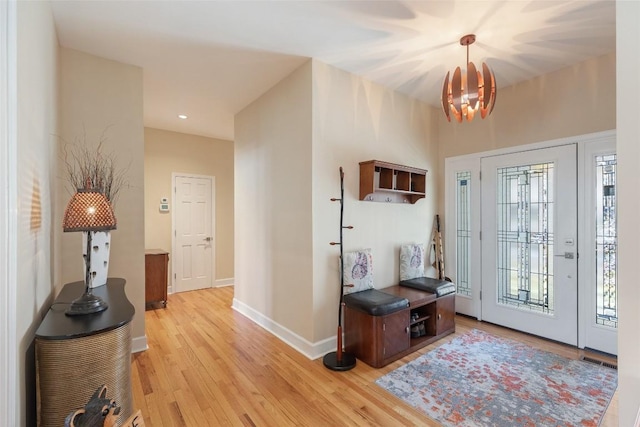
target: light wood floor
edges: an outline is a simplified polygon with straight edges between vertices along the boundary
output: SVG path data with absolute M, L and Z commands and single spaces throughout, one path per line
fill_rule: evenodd
M 323 367 L 322 359 L 311 361 L 262 328 L 230 308 L 233 296 L 233 286 L 171 295 L 166 309 L 158 309 L 145 312 L 149 350 L 134 355 L 132 365 L 134 408 L 142 410 L 146 425 L 155 427 L 174 426 L 364 426 L 439 426 L 435 422 L 376 385 L 374 381 L 379 377 L 458 335 L 477 328 L 571 358 L 578 358 L 582 353 L 577 349 L 459 316 L 456 320 L 456 333 L 381 369 L 374 369 L 361 362 L 349 372 L 333 372 Z M 618 426 L 616 395 L 601 425 L 607 427 Z

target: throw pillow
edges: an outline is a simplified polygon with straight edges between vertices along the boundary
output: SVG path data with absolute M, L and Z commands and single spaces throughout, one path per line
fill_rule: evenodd
M 344 292 L 346 294 L 353 293 L 373 288 L 372 256 L 370 249 L 365 249 L 360 251 L 350 252 L 343 254 L 344 264 L 343 268 Z M 347 285 L 351 285 L 352 283 L 353 287 L 347 287 Z
M 425 255 L 424 244 L 406 244 L 401 246 L 400 251 L 400 281 L 407 280 L 419 277 L 424 277 L 424 261 Z

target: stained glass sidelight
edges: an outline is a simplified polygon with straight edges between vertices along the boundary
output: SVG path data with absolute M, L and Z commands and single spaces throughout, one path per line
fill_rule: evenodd
M 553 256 L 554 162 L 502 168 L 497 170 L 497 246 L 497 296 L 499 304 L 509 305 L 525 310 L 553 314 Z
M 462 295 L 471 296 L 471 290 L 469 278 L 470 267 L 471 219 L 471 207 L 470 203 L 471 189 L 471 172 L 465 171 L 456 173 L 456 226 L 457 230 L 456 239 L 456 275 L 457 293 Z
M 618 317 L 617 312 L 617 285 L 616 281 L 617 263 L 617 237 L 616 214 L 616 169 L 617 161 L 615 154 L 599 156 L 595 157 L 596 169 L 596 324 L 617 328 Z

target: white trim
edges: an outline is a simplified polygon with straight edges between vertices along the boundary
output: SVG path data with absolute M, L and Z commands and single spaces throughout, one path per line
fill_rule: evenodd
M 235 281 L 235 279 L 233 278 L 228 278 L 226 279 L 221 279 L 215 280 L 214 287 L 222 287 L 233 286 Z
M 17 5 L 15 0 L 0 1 L 0 379 L 0 393 L 3 397 L 0 401 L 0 425 L 12 426 L 19 425 L 17 408 L 20 396 L 17 392 L 18 388 L 17 327 L 17 186 L 17 60 L 16 56 L 17 44 Z
M 197 178 L 211 179 L 211 233 L 213 238 L 211 260 L 211 287 L 217 287 L 214 283 L 216 275 L 216 239 L 217 235 L 216 224 L 216 181 L 215 176 L 197 174 L 172 172 L 171 203 L 173 206 L 171 213 L 172 226 L 171 231 L 171 246 L 173 255 L 171 259 L 172 271 L 172 277 L 169 278 L 168 294 L 173 294 L 176 290 L 176 264 L 177 260 L 176 253 L 176 240 L 175 236 L 176 226 L 176 208 L 175 197 L 177 189 L 176 184 L 177 177 Z
M 132 353 L 135 353 L 145 351 L 149 349 L 146 335 L 144 335 L 140 337 L 136 337 L 132 338 Z
M 337 341 L 335 337 L 328 338 L 316 343 L 312 343 L 257 311 L 234 297 L 232 305 L 233 309 L 243 315 L 274 335 L 299 352 L 312 360 L 318 359 L 327 353 L 335 350 Z
M 234 286 L 235 280 L 235 278 L 228 278 L 224 279 L 219 279 L 214 281 L 213 287 L 216 288 L 226 287 L 230 286 Z M 172 294 L 174 293 L 173 289 L 173 285 L 171 283 L 168 288 L 168 294 Z

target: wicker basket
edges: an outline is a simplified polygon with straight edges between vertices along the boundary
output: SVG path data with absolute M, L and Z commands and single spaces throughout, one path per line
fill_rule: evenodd
M 133 413 L 131 382 L 131 324 L 128 323 L 115 329 L 89 336 L 62 340 L 54 340 L 36 339 L 36 351 L 38 403 L 38 426 L 63 427 L 65 417 L 74 410 L 84 406 L 98 387 L 104 384 L 107 388 L 107 397 L 113 399 L 121 409 L 117 422 L 118 426 Z

